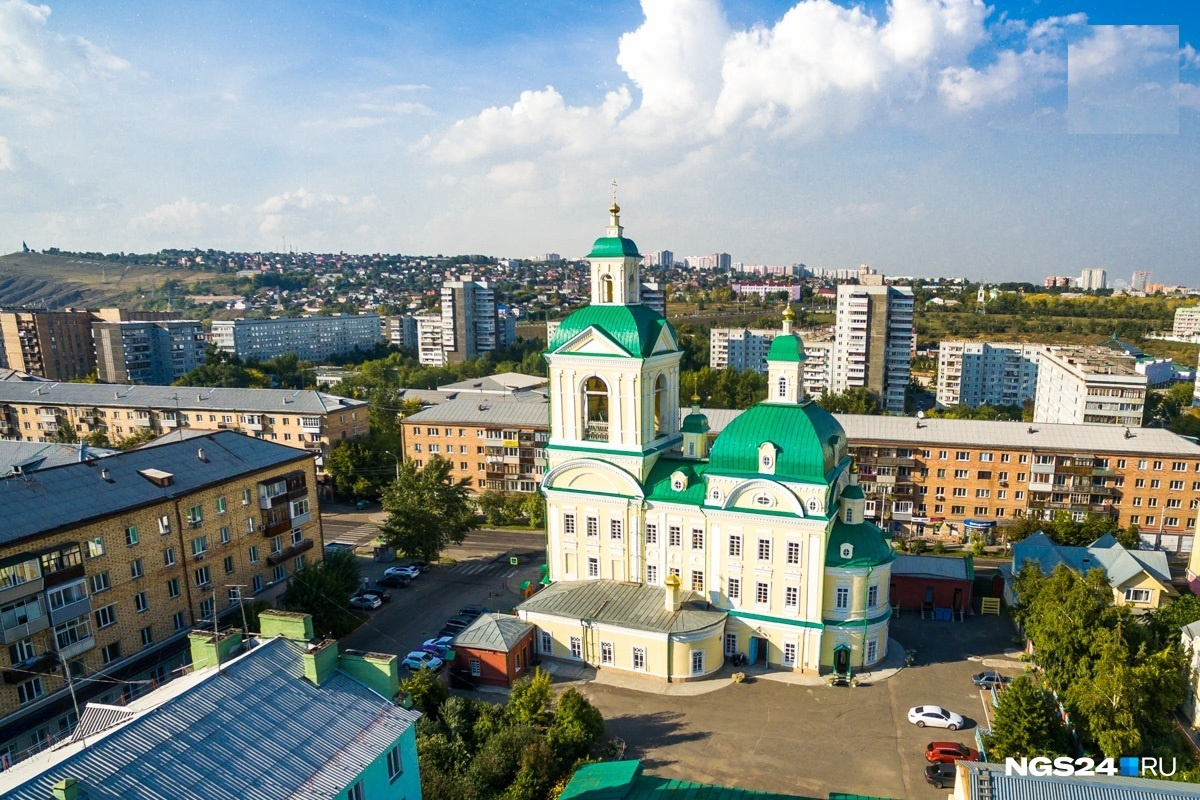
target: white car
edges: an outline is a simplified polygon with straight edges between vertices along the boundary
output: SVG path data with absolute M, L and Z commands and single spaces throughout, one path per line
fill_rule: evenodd
M 445 663 L 442 659 L 426 651 L 411 651 L 402 661 L 402 665 L 410 669 L 415 670 L 426 668 L 435 671 L 439 670 Z
M 920 727 L 939 727 L 954 731 L 964 726 L 964 718 L 958 714 L 937 706 L 918 706 L 911 708 L 908 712 L 908 721 Z
M 382 607 L 382 600 L 377 596 L 373 594 L 363 594 L 351 597 L 349 603 L 351 607 L 369 610 L 374 610 Z
M 420 575 L 420 570 L 412 566 L 398 566 L 387 568 L 384 573 L 387 576 L 403 576 L 413 580 Z

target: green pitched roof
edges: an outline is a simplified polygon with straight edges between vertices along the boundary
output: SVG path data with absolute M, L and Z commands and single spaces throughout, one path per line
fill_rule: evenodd
M 835 522 L 830 532 L 827 545 L 825 565 L 829 567 L 858 568 L 877 566 L 892 562 L 896 556 L 888 544 L 885 533 L 876 525 L 866 521 L 856 524 L 848 524 L 839 517 Z M 850 544 L 853 548 L 851 559 L 843 559 L 840 553 L 842 544 Z
M 587 764 L 578 768 L 559 797 L 563 800 L 782 800 L 806 800 L 799 796 L 720 786 L 646 775 L 642 771 L 639 760 Z
M 662 330 L 666 327 L 674 339 L 675 333 L 669 322 L 655 310 L 643 305 L 589 305 L 574 312 L 563 320 L 549 343 L 548 352 L 552 353 L 590 327 L 594 327 L 610 338 L 629 355 L 642 358 L 650 356 Z
M 845 486 L 842 492 L 842 497 L 848 499 L 853 499 L 858 500 L 865 499 L 865 494 L 863 489 L 857 484 Z
M 645 480 L 646 499 L 651 500 L 679 503 L 699 506 L 703 503 L 706 495 L 706 486 L 703 476 L 707 467 L 706 463 L 665 457 L 660 457 Z M 681 493 L 673 490 L 671 476 L 677 471 L 682 471 L 687 478 L 687 485 Z
M 804 350 L 800 337 L 794 334 L 783 334 L 775 337 L 769 350 L 767 361 L 778 361 L 801 362 L 807 360 L 807 356 Z
M 624 237 L 602 237 L 595 240 L 592 249 L 587 258 L 615 258 L 632 257 L 641 258 L 636 245 L 632 240 Z
M 684 433 L 707 433 L 710 429 L 708 419 L 705 414 L 698 412 L 691 412 L 682 421 L 680 430 Z
M 760 474 L 758 449 L 763 442 L 771 442 L 777 449 L 775 477 L 823 483 L 846 453 L 846 434 L 832 415 L 814 402 L 807 401 L 800 404 L 761 403 L 740 414 L 729 423 L 717 437 L 710 453 L 708 470 L 713 473 Z

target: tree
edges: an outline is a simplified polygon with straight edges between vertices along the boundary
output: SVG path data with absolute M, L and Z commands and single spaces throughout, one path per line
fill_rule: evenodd
M 477 501 L 481 512 L 484 516 L 487 523 L 491 525 L 507 525 L 513 521 L 507 495 L 497 490 L 490 489 L 480 494 Z
M 1065 755 L 1069 752 L 1069 737 L 1059 715 L 1052 694 L 1036 685 L 1029 676 L 1016 677 L 999 696 L 993 718 L 992 731 L 986 742 L 988 759 L 997 764 L 1007 758 Z
M 154 432 L 148 428 L 144 428 L 121 439 L 116 441 L 113 445 L 114 448 L 121 450 L 130 450 L 150 441 L 155 438 Z
M 561 695 L 556 702 L 554 720 L 547 734 L 548 741 L 556 756 L 560 762 L 569 763 L 585 755 L 596 741 L 603 735 L 605 727 L 603 716 L 583 695 L 574 688 L 570 688 Z
M 550 707 L 553 693 L 550 675 L 539 667 L 531 674 L 524 676 L 513 683 L 507 708 L 509 718 L 514 724 L 544 727 L 551 721 Z
M 388 518 L 381 528 L 381 536 L 386 544 L 395 548 L 407 556 L 433 561 L 439 558 L 442 546 L 447 542 L 461 543 L 474 525 L 475 516 L 468 499 L 469 478 L 455 480 L 451 473 L 452 463 L 436 455 L 421 469 L 409 458 L 400 463 L 399 478 L 385 490 L 382 500 Z
M 360 575 L 356 557 L 352 551 L 337 551 L 326 554 L 322 560 L 305 566 L 294 574 L 283 597 L 284 607 L 288 610 L 312 614 L 314 630 L 320 634 L 339 638 L 356 628 L 364 618 L 348 607 L 348 601 L 360 584 Z
M 852 388 L 840 394 L 832 394 L 828 393 L 822 396 L 818 402 L 821 407 L 832 413 L 879 415 L 884 413 L 883 403 L 879 395 L 865 388 Z
M 57 431 L 53 437 L 52 441 L 61 443 L 74 444 L 79 442 L 79 438 L 73 425 L 69 423 L 59 424 Z
M 430 670 L 424 667 L 411 673 L 411 675 L 400 683 L 400 690 L 411 695 L 415 707 L 419 708 L 429 717 L 435 717 L 438 713 L 440 706 L 448 699 L 448 690 L 441 680 Z
M 1152 611 L 1144 617 L 1150 636 L 1159 647 L 1169 647 L 1180 640 L 1180 628 L 1200 619 L 1200 597 L 1187 593 L 1170 603 Z
M 546 507 L 545 499 L 540 492 L 533 492 L 526 496 L 523 502 L 523 509 L 529 523 L 530 529 L 539 529 L 545 525 Z

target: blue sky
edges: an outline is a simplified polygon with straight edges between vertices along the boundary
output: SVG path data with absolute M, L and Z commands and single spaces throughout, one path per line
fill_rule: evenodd
M 1197 4 L 1181 0 L 1131 12 L 1125 3 L 926 0 L 834 4 L 831 0 L 660 0 L 386 3 L 96 3 L 0 0 L 0 251 L 21 246 L 140 251 L 169 247 L 488 253 L 499 255 L 582 254 L 603 226 L 611 179 L 617 178 L 627 231 L 645 251 L 668 247 L 681 256 L 724 250 L 746 263 L 806 263 L 824 268 L 868 264 L 891 274 L 960 274 L 975 278 L 1032 280 L 1100 265 L 1117 279 L 1144 268 L 1163 281 L 1200 283 L 1200 35 Z

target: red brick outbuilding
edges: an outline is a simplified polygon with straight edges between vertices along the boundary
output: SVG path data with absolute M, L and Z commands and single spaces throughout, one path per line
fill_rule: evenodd
M 450 646 L 455 655 L 451 663 L 451 672 L 471 683 L 507 686 L 530 670 L 534 653 L 533 644 L 534 626 L 514 616 L 490 612 L 479 617 L 453 639 Z
M 974 576 L 973 559 L 969 555 L 964 557 L 898 554 L 891 568 L 890 603 L 902 610 L 923 611 L 950 611 L 956 615 L 972 613 L 972 592 Z

